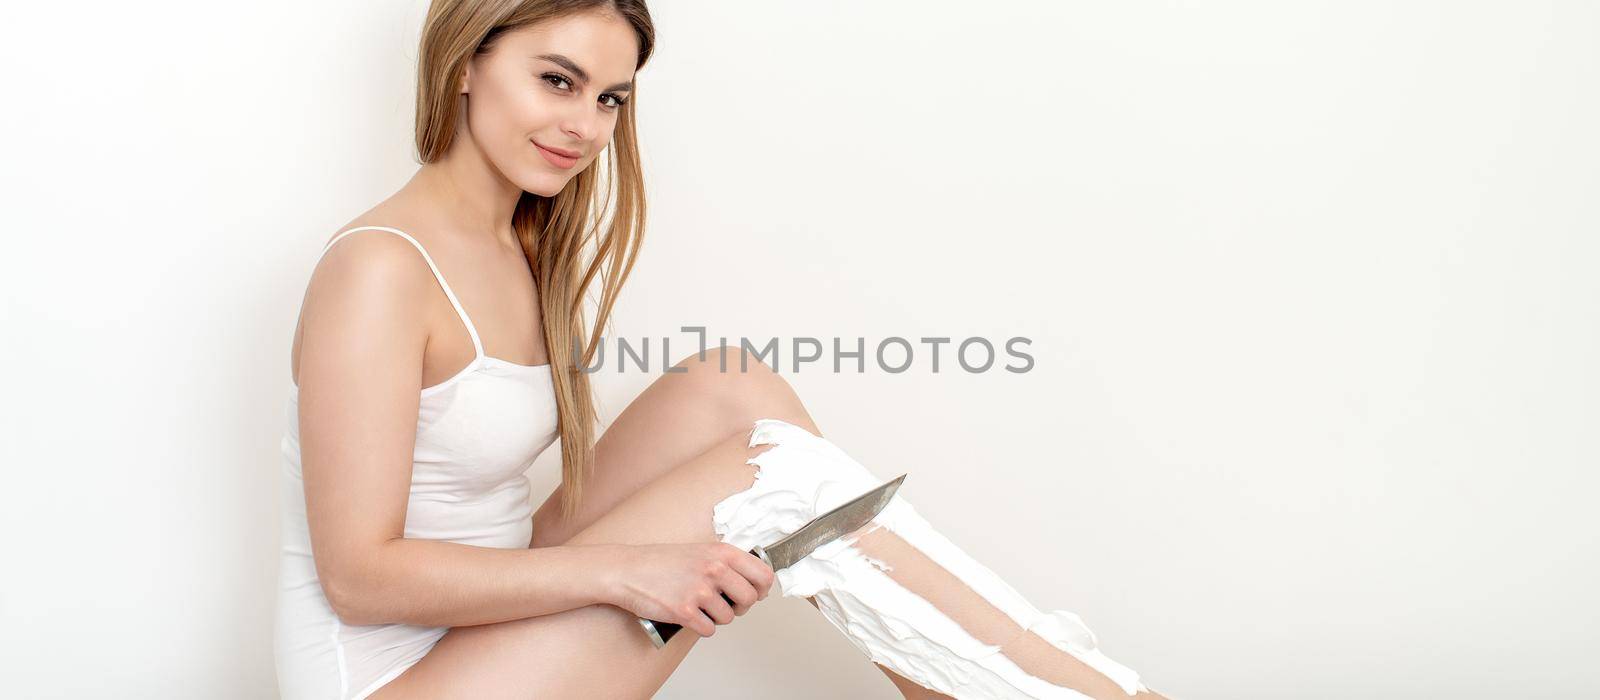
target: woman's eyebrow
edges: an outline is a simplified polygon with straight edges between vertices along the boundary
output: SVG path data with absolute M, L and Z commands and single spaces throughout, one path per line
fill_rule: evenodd
M 566 56 L 559 54 L 542 54 L 534 57 L 555 63 L 574 73 L 580 82 L 585 83 L 590 82 L 590 77 L 586 71 Z M 606 88 L 607 91 L 631 91 L 632 84 L 630 80 L 625 82 L 617 83 Z

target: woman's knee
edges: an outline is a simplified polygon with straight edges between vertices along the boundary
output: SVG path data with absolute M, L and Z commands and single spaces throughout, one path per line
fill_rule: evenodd
M 690 374 L 699 374 L 714 373 L 724 375 L 745 375 L 753 377 L 776 376 L 775 372 L 765 363 L 761 357 L 745 348 L 726 345 L 692 353 L 684 357 L 675 364 L 672 371 Z
M 714 402 L 729 414 L 730 419 L 738 423 L 748 423 L 758 418 L 768 417 L 800 422 L 814 429 L 799 397 L 790 384 L 762 361 L 760 357 L 743 348 L 724 346 L 691 354 L 677 363 L 674 370 L 694 393 Z

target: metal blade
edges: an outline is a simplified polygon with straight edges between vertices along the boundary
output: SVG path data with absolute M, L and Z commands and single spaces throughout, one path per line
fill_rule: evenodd
M 819 547 L 854 531 L 871 521 L 889 502 L 907 475 L 902 475 L 847 502 L 814 519 L 798 530 L 770 545 L 764 547 L 768 562 L 774 570 L 786 568 L 808 555 Z

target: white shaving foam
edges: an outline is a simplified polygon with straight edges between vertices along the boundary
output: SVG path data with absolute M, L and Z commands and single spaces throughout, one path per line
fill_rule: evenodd
M 918 684 L 956 698 L 1086 698 L 1084 694 L 1029 675 L 999 651 L 1001 647 L 980 642 L 939 609 L 884 574 L 890 567 L 852 547 L 858 535 L 828 542 L 797 563 L 776 573 L 784 597 L 813 597 L 823 615 L 869 658 Z M 774 542 L 823 513 L 884 483 L 832 443 L 795 425 L 776 419 L 756 420 L 748 446 L 774 445 L 746 462 L 759 467 L 753 487 L 722 500 L 714 508 L 714 528 L 723 541 L 744 549 Z M 1094 635 L 1077 615 L 1062 609 L 1045 614 L 1027 602 L 1017 591 L 938 532 L 897 493 L 861 534 L 886 527 L 965 583 L 1021 626 L 1105 675 L 1130 695 L 1146 689 L 1135 672 L 1099 652 Z

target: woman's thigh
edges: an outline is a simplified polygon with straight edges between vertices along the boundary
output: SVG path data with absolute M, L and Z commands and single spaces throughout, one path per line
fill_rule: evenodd
M 560 613 L 486 625 L 452 628 L 421 661 L 372 696 L 380 700 L 399 698 L 481 698 L 574 697 L 647 698 L 657 691 L 700 637 L 689 631 L 677 635 L 663 648 L 655 649 L 631 612 L 609 605 L 593 605 Z M 610 543 L 640 544 L 718 540 L 712 525 L 712 510 L 718 501 L 752 486 L 757 468 L 744 462 L 768 447 L 748 448 L 748 429 L 725 436 L 704 452 L 639 489 L 571 538 L 571 545 Z
M 750 355 L 737 348 L 707 349 L 703 357 L 695 352 L 674 365 L 675 371 L 663 374 L 631 402 L 596 442 L 594 462 L 581 504 L 569 520 L 563 521 L 560 515 L 561 486 L 553 491 L 534 515 L 534 547 L 561 544 L 648 483 L 711 447 L 715 442 L 732 431 L 749 428 L 757 417 L 779 418 L 821 434 L 788 382 Z

